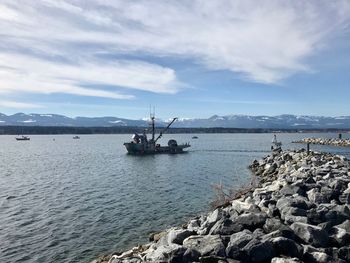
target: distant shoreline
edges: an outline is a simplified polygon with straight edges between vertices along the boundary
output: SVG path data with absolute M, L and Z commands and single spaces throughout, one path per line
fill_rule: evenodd
M 148 127 L 130 127 L 132 126 L 124 127 L 82 127 L 60 126 L 0 126 L 0 135 L 16 135 L 20 134 L 35 135 L 46 135 L 69 134 L 126 134 L 141 133 Z M 198 133 L 270 133 L 350 133 L 350 128 L 346 129 L 337 129 L 333 128 L 327 129 L 286 129 L 264 128 L 232 128 L 215 127 L 211 128 L 170 128 L 166 133 L 173 134 L 179 134 L 183 133 L 187 134 Z M 162 130 L 162 128 L 155 130 L 158 132 Z

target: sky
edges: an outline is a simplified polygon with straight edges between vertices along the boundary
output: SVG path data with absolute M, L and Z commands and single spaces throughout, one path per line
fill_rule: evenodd
M 213 1 L 201 0 L 114 0 L 0 0 L 0 113 L 11 114 L 18 112 L 31 113 L 52 113 L 70 116 L 111 116 L 138 119 L 148 116 L 150 105 L 155 107 L 157 117 L 166 119 L 175 116 L 185 118 L 206 118 L 216 114 L 276 115 L 285 114 L 339 116 L 350 115 L 350 0 L 292 0 L 288 1 L 270 0 L 217 0 Z

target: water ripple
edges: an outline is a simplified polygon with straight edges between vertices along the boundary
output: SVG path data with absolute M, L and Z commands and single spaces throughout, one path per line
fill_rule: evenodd
M 192 146 L 189 153 L 184 155 L 164 155 L 137 157 L 126 155 L 122 143 L 129 140 L 128 135 L 86 135 L 73 142 L 71 136 L 55 135 L 55 141 L 49 136 L 32 136 L 31 141 L 25 144 L 14 140 L 12 136 L 0 136 L 0 223 L 0 240 L 2 241 L 0 251 L 0 262 L 88 262 L 101 254 L 124 249 L 141 242 L 145 242 L 150 232 L 157 231 L 173 225 L 179 225 L 195 214 L 206 211 L 213 196 L 211 184 L 221 182 L 226 185 L 239 186 L 249 181 L 251 175 L 247 168 L 253 159 L 259 158 L 267 154 L 270 147 L 271 134 L 199 134 L 199 139 L 191 142 Z M 301 147 L 288 142 L 308 135 L 290 134 L 281 134 L 280 138 L 286 147 Z M 336 151 L 340 154 L 350 154 L 346 149 L 312 146 L 312 149 Z M 193 135 L 171 135 L 179 141 L 188 142 Z

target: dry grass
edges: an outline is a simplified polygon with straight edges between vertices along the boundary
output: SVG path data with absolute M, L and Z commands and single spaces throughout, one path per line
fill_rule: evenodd
M 229 205 L 231 201 L 239 198 L 243 196 L 253 190 L 257 185 L 257 177 L 253 175 L 251 180 L 248 184 L 240 186 L 239 188 L 229 187 L 224 187 L 221 183 L 217 184 L 213 184 L 212 187 L 215 193 L 215 195 L 214 199 L 210 204 L 210 206 L 214 209 L 220 207 L 225 207 Z

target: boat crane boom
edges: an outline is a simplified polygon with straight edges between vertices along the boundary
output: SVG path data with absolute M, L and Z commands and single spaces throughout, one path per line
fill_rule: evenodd
M 163 133 L 167 131 L 172 124 L 179 118 L 175 117 L 167 126 L 167 127 L 160 132 L 159 136 L 155 139 L 154 143 L 155 143 L 162 137 Z

